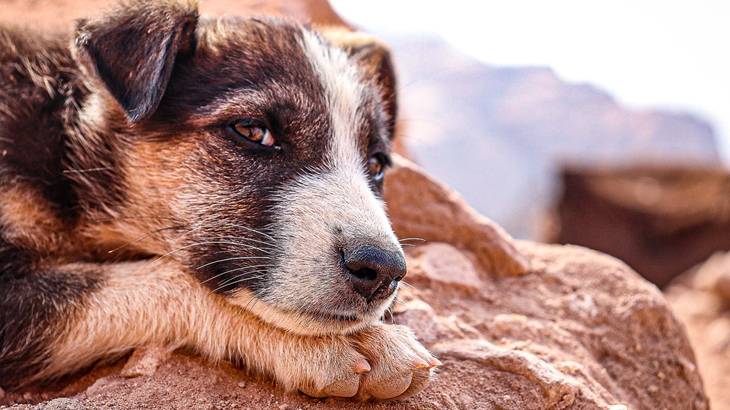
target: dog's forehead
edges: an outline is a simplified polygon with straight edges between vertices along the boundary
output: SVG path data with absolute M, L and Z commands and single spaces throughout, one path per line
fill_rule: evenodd
M 307 57 L 301 45 L 305 30 L 301 25 L 289 21 L 271 18 L 252 18 L 226 17 L 201 21 L 198 33 L 198 63 L 224 63 L 219 68 L 233 80 L 239 80 L 242 74 L 244 82 L 255 84 L 277 81 L 281 82 L 304 81 L 303 86 L 311 85 L 308 80 L 312 80 L 311 71 Z

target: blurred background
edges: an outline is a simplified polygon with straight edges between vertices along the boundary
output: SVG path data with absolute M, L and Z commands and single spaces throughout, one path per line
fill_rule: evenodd
M 720 250 L 730 249 L 730 183 L 725 164 L 730 155 L 730 57 L 726 50 L 730 32 L 730 5 L 727 1 L 656 0 L 600 2 L 575 0 L 498 2 L 387 0 L 360 1 L 332 0 L 333 9 L 351 25 L 375 34 L 392 46 L 399 72 L 402 104 L 401 129 L 407 154 L 446 184 L 460 192 L 470 204 L 519 238 L 583 245 L 618 256 L 659 286 Z

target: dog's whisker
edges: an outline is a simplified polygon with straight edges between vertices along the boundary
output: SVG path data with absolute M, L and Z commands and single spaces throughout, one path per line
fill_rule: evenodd
M 266 269 L 257 269 L 253 270 L 243 273 L 239 273 L 221 283 L 221 285 L 228 285 L 237 281 L 240 279 L 246 280 L 252 278 L 263 278 L 267 271 Z
M 250 297 L 249 301 L 246 303 L 245 308 L 247 310 L 249 310 L 249 307 L 253 308 L 252 302 L 255 306 L 255 300 L 256 302 L 258 298 L 254 295 L 252 294 Z
M 200 283 L 204 283 L 203 284 L 222 276 L 230 273 L 235 272 L 241 271 L 250 268 L 268 268 L 272 267 L 272 265 L 264 264 L 262 265 L 254 265 L 241 267 L 225 271 L 211 277 Z
M 220 239 L 242 240 L 250 242 L 256 243 L 267 246 L 277 249 L 281 249 L 275 244 L 271 242 L 264 241 L 251 238 L 235 236 L 221 236 Z
M 392 310 L 393 309 L 392 305 L 386 309 L 384 313 L 384 321 L 388 322 L 388 320 L 391 324 L 394 322 L 394 318 Z
M 252 271 L 251 274 L 237 276 L 235 280 L 228 280 L 224 283 L 221 284 L 212 291 L 217 292 L 227 287 L 235 285 L 235 284 L 243 282 L 254 279 L 260 279 L 264 277 L 263 274 L 266 271 Z
M 266 259 L 272 259 L 271 257 L 263 256 L 243 256 L 241 257 L 232 257 L 221 259 L 216 260 L 199 266 L 194 269 L 198 270 L 215 264 L 229 261 L 238 260 L 243 260 Z
M 89 218 L 89 221 L 98 222 L 96 223 L 111 222 L 121 220 L 149 219 L 158 220 L 176 220 L 176 218 L 162 216 L 152 215 L 128 215 L 124 216 L 120 216 L 98 217 L 99 216 Z
M 417 237 L 406 237 L 408 238 L 403 238 L 399 239 L 399 242 L 412 241 L 419 241 L 423 242 L 427 241 L 423 238 Z
M 108 251 L 109 254 L 117 252 L 120 250 L 130 246 L 143 240 L 153 236 L 158 233 L 167 230 L 176 229 L 180 226 L 169 226 L 154 230 L 144 235 L 142 235 L 120 246 Z
M 245 282 L 249 280 L 262 278 L 264 276 L 258 275 L 254 275 L 248 276 L 248 275 L 244 277 L 239 277 L 238 280 L 237 280 L 222 284 L 213 290 L 211 291 L 214 293 L 218 292 L 222 290 L 227 287 L 232 286 L 239 283 Z
M 77 174 L 92 172 L 97 172 L 110 171 L 116 169 L 112 167 L 96 167 L 98 168 L 78 169 L 66 169 L 62 170 L 62 173 L 67 174 L 72 174 L 79 173 Z
M 228 245 L 243 246 L 249 249 L 253 249 L 261 251 L 266 253 L 266 251 L 260 248 L 254 246 L 239 242 L 234 241 L 230 241 L 213 240 L 209 241 L 196 242 L 177 249 L 185 249 L 197 246 L 214 245 Z
M 250 244 L 245 242 L 251 242 L 261 244 L 269 247 L 275 250 L 283 251 L 283 249 L 271 243 L 257 240 L 250 238 L 234 236 L 221 236 L 216 239 L 221 242 L 218 244 L 229 244 L 233 245 L 244 246 L 250 249 L 255 249 L 268 254 L 270 250 L 263 249 Z
M 252 228 L 236 223 L 230 222 L 230 224 L 238 228 L 244 229 L 257 234 L 262 235 L 272 240 L 272 241 L 276 241 L 276 239 L 272 236 L 266 233 L 256 229 Z
M 417 290 L 417 288 L 411 284 L 403 280 L 401 280 L 400 283 L 400 285 L 416 290 Z
M 219 286 L 225 287 L 236 283 L 240 280 L 245 281 L 254 278 L 263 278 L 265 273 L 268 272 L 264 269 L 258 269 L 236 275 L 222 282 Z
M 162 260 L 167 257 L 184 250 L 192 248 L 197 246 L 201 246 L 215 244 L 231 244 L 231 242 L 221 241 L 206 241 L 202 242 L 198 242 L 190 244 L 177 248 L 158 256 L 150 262 L 157 262 Z M 199 229 L 198 227 L 194 229 Z

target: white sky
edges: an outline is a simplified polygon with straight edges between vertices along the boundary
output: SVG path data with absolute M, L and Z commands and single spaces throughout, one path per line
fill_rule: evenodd
M 498 65 L 538 65 L 551 67 L 567 81 L 592 83 L 614 95 L 621 102 L 635 108 L 651 107 L 690 112 L 709 120 L 715 128 L 725 159 L 730 159 L 730 0 L 603 0 L 511 0 L 499 2 L 457 0 L 441 1 L 393 0 L 330 0 L 338 13 L 353 24 L 373 32 L 436 33 L 463 51 L 487 63 Z

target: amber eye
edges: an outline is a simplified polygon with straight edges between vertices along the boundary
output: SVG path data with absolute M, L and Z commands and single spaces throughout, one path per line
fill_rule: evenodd
M 277 147 L 275 139 L 273 135 L 269 129 L 263 126 L 258 125 L 249 120 L 239 120 L 231 125 L 230 127 L 233 132 L 234 141 L 238 145 L 254 143 L 266 147 Z
M 384 155 L 379 153 L 379 154 L 372 155 L 369 159 L 367 164 L 368 172 L 372 179 L 376 182 L 380 182 L 383 178 L 386 165 L 386 159 Z

